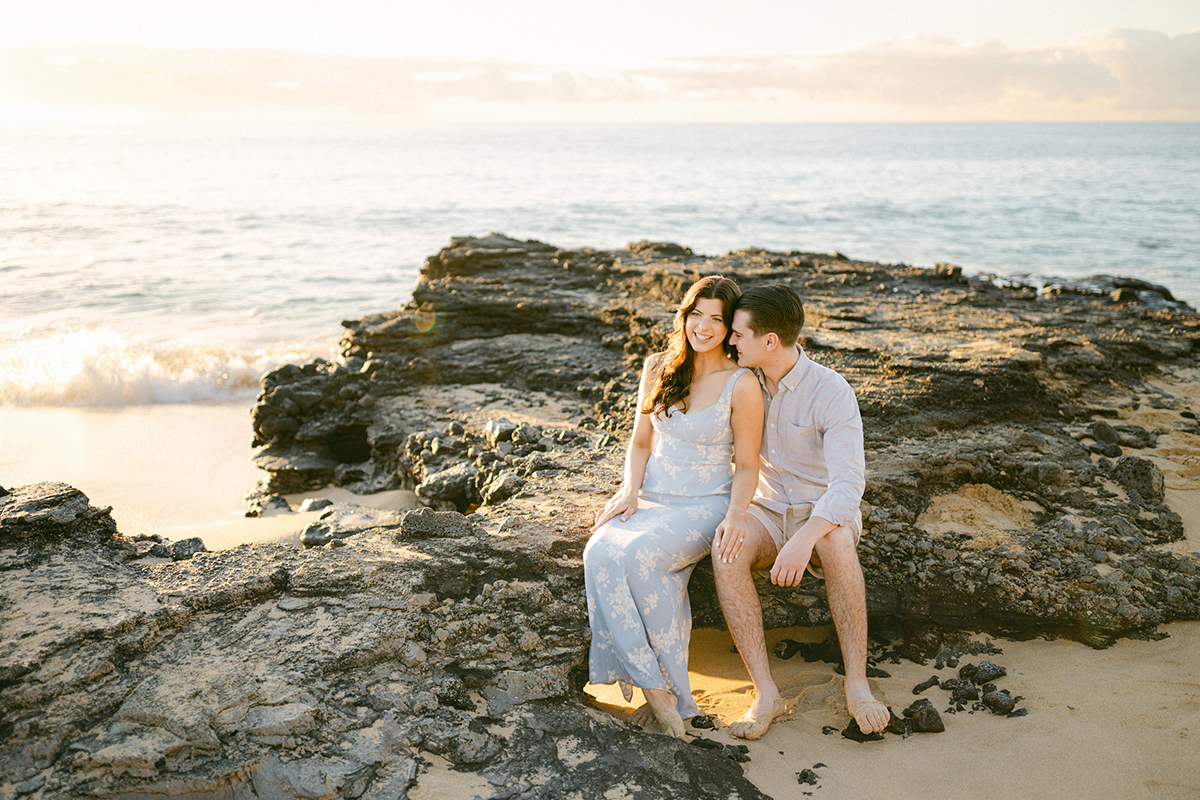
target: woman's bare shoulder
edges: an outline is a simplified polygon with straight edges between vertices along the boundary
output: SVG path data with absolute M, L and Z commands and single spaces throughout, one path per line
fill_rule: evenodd
M 660 372 L 666 360 L 667 355 L 666 350 L 649 354 L 644 361 L 644 371 L 651 373 L 656 373 Z
M 754 372 L 747 370 L 738 376 L 734 384 L 733 392 L 735 400 L 743 397 L 748 399 L 756 397 L 761 401 L 761 385 L 757 377 Z

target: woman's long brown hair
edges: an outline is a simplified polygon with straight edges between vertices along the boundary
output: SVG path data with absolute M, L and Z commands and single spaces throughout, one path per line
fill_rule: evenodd
M 736 349 L 729 344 L 729 331 L 732 321 L 734 305 L 742 293 L 734 281 L 719 275 L 703 277 L 692 285 L 685 294 L 675 314 L 673 328 L 659 375 L 653 388 L 642 405 L 641 412 L 648 414 L 663 412 L 669 417 L 671 407 L 685 398 L 689 393 L 694 374 L 695 352 L 688 341 L 685 331 L 686 320 L 701 299 L 719 299 L 722 303 L 722 316 L 727 332 L 722 345 L 727 355 L 736 360 Z

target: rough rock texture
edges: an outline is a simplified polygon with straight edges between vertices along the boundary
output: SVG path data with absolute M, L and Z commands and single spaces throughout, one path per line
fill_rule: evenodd
M 579 689 L 588 646 L 577 565 L 556 555 L 549 532 L 531 522 L 506 535 L 454 512 L 419 511 L 396 514 L 334 546 L 299 550 L 283 545 L 247 546 L 156 563 L 136 559 L 135 546 L 119 536 L 108 510 L 94 509 L 83 494 L 60 483 L 15 489 L 0 505 L 0 798 L 405 798 L 431 768 L 446 762 L 495 797 L 560 798 L 762 797 L 730 758 L 627 727 L 585 703 Z
M 324 482 L 340 469 L 353 489 L 409 487 L 433 507 L 503 515 L 515 499 L 553 498 L 565 554 L 578 555 L 590 515 L 616 487 L 641 358 L 664 343 L 674 304 L 696 276 L 720 272 L 742 283 L 786 282 L 802 294 L 807 315 L 803 344 L 812 358 L 841 372 L 858 393 L 867 441 L 866 535 L 861 549 L 872 615 L 929 623 L 1056 632 L 1099 645 L 1170 619 L 1200 617 L 1197 556 L 1158 546 L 1182 538 L 1181 518 L 1165 503 L 1161 470 L 1147 456 L 1123 452 L 1200 432 L 1186 401 L 1146 382 L 1174 370 L 1195 368 L 1200 318 L 1160 286 L 1107 276 L 1035 287 L 965 276 L 951 264 L 929 269 L 859 262 L 838 255 L 744 250 L 709 259 L 677 245 L 642 242 L 622 251 L 564 250 L 496 235 L 459 239 L 428 260 L 411 305 L 344 324 L 341 362 L 288 366 L 267 375 L 254 417 L 261 465 L 270 472 L 262 493 Z M 827 624 L 830 620 L 822 586 L 809 580 L 798 591 L 762 586 L 768 626 Z M 691 581 L 696 625 L 723 625 L 706 563 Z M 1143 404 L 1171 412 L 1171 425 L 1151 430 L 1117 421 L 1122 412 Z M 516 412 L 555 425 L 515 424 Z
M 66 485 L 23 486 L 0 498 L 0 797 L 405 797 L 446 763 L 496 797 L 760 797 L 728 754 L 629 729 L 583 700 L 587 635 L 580 560 L 592 516 L 618 484 L 640 360 L 664 343 L 674 304 L 695 277 L 720 271 L 743 284 L 788 281 L 806 298 L 805 347 L 814 359 L 839 370 L 858 391 L 867 438 L 866 531 L 861 549 L 873 628 L 902 632 L 897 652 L 923 659 L 938 649 L 930 625 L 1059 633 L 1100 646 L 1168 620 L 1200 618 L 1200 556 L 1186 551 L 1163 471 L 1165 454 L 1200 443 L 1196 412 L 1157 380 L 1195 367 L 1200 318 L 1157 286 L 1110 277 L 1036 288 L 963 277 L 960 270 L 856 262 L 839 255 L 747 250 L 707 259 L 677 245 L 641 242 L 622 251 L 565 250 L 495 235 L 457 240 L 429 260 L 408 307 L 346 323 L 340 360 L 286 366 L 267 374 L 253 415 L 257 460 L 270 476 L 248 500 L 255 514 L 271 511 L 270 496 L 335 483 L 355 491 L 412 488 L 429 509 L 371 518 L 329 508 L 306 534 L 307 549 L 254 545 L 213 553 L 179 543 L 181 560 L 147 558 L 154 545 L 122 539 L 108 514 Z M 797 590 L 761 585 L 768 626 L 828 624 L 824 587 L 808 579 Z M 696 625 L 723 624 L 704 562 L 691 581 Z M 1154 423 L 1132 419 L 1138 409 L 1154 411 Z

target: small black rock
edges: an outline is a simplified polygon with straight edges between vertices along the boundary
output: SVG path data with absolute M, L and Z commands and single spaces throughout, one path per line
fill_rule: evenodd
M 930 700 L 923 698 L 916 701 L 904 710 L 903 715 L 911 720 L 912 731 L 923 733 L 939 733 L 944 731 L 945 727 L 938 712 Z
M 893 710 L 889 708 L 890 719 L 888 724 L 885 729 L 886 732 L 906 737 L 912 733 L 913 724 L 911 719 L 898 717 Z
M 702 749 L 722 749 L 725 747 L 722 743 L 712 740 L 707 739 L 700 737 L 689 740 L 692 745 Z
M 973 681 L 978 684 L 985 684 L 1007 675 L 1006 669 L 990 661 L 982 661 L 978 666 L 978 672 Z
M 1015 709 L 1015 701 L 1006 691 L 996 691 L 985 694 L 982 698 L 982 702 L 992 713 L 1000 715 L 1008 715 Z
M 912 690 L 913 694 L 919 694 L 928 689 L 939 684 L 940 680 L 938 676 L 934 675 L 925 681 L 914 686 Z
M 884 737 L 882 733 L 878 732 L 868 734 L 863 732 L 859 726 L 856 720 L 852 719 L 849 724 L 841 733 L 842 737 L 858 742 L 877 741 L 883 740 Z
M 979 672 L 978 666 L 970 663 L 963 665 L 959 672 L 960 679 L 971 681 L 975 681 Z
M 822 726 L 822 735 L 829 735 L 835 733 L 838 729 L 834 726 Z
M 749 747 L 743 745 L 725 745 L 725 754 L 736 763 L 747 763 L 752 760 L 748 754 Z
M 786 660 L 791 658 L 801 651 L 801 643 L 790 639 L 782 639 L 773 647 L 773 654 L 782 660 Z
M 711 716 L 707 715 L 697 715 L 691 718 L 691 727 L 698 729 L 711 729 L 715 728 L 715 724 Z
M 812 769 L 805 769 L 797 773 L 798 784 L 816 786 L 819 776 Z
M 974 684 L 964 683 L 954 690 L 951 698 L 957 703 L 979 700 L 980 696 L 979 689 Z

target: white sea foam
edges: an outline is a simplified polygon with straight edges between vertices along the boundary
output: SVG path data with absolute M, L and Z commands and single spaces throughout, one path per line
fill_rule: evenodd
M 102 406 L 165 403 L 219 402 L 254 398 L 262 374 L 282 363 L 306 360 L 317 354 L 285 349 L 238 353 L 215 349 L 159 349 L 132 341 L 109 328 L 52 333 L 37 338 L 20 332 L 0 347 L 0 403 L 15 406 Z

